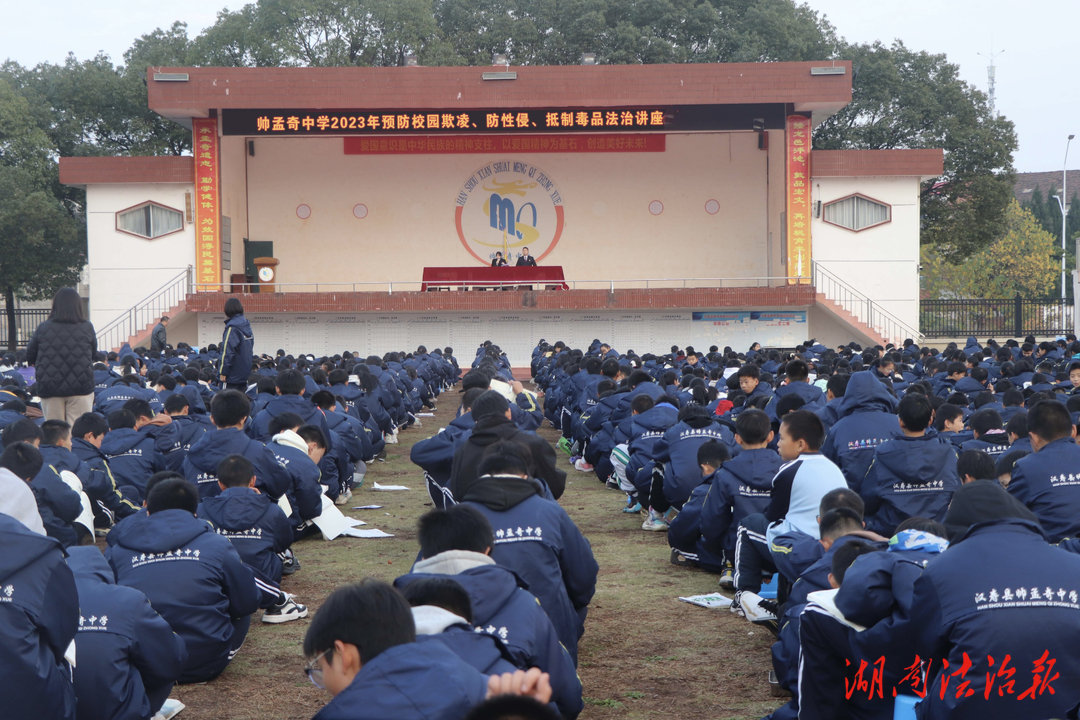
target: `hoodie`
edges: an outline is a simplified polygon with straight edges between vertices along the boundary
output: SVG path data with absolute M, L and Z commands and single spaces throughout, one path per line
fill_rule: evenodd
M 459 502 L 471 504 L 487 517 L 495 531 L 495 544 L 490 553 L 496 562 L 513 570 L 525 580 L 551 619 L 562 642 L 576 662 L 577 641 L 584 632 L 584 619 L 595 589 L 598 567 L 588 541 L 559 504 L 540 495 L 541 488 L 535 480 L 516 477 L 484 476 L 470 486 Z
M 247 433 L 253 439 L 264 443 L 269 442 L 271 438 L 269 429 L 271 421 L 280 414 L 289 413 L 294 413 L 300 416 L 305 424 L 311 424 L 320 428 L 326 440 L 328 452 L 333 449 L 332 435 L 324 413 L 321 409 L 300 395 L 281 395 L 270 401 L 248 426 Z
M 184 642 L 152 607 L 143 594 L 135 589 L 116 585 L 114 575 L 106 559 L 96 547 L 77 547 L 70 550 L 68 565 L 74 573 L 78 596 L 80 617 L 77 640 L 77 662 L 73 676 L 79 718 L 109 718 L 113 720 L 140 720 L 152 716 L 168 696 L 187 656 Z
M 150 476 L 166 469 L 165 459 L 155 446 L 155 440 L 149 435 L 130 428 L 123 428 L 109 431 L 102 440 L 101 451 L 105 456 L 114 478 L 118 485 L 133 488 L 135 496 L 140 504 L 145 498 L 145 485 Z
M 747 515 L 764 512 L 769 505 L 773 480 L 782 464 L 781 458 L 774 450 L 762 449 L 745 450 L 736 457 L 723 464 L 714 474 L 711 487 L 703 505 L 701 519 L 701 531 L 704 544 L 714 554 L 734 558 L 736 535 L 739 524 Z
M 852 375 L 837 411 L 838 419 L 829 432 L 821 452 L 841 468 L 849 488 L 858 491 L 868 468 L 873 460 L 875 447 L 891 439 L 902 436 L 897 415 L 898 402 L 871 372 L 857 372 Z
M 79 622 L 79 601 L 73 574 L 64 561 L 65 553 L 59 542 L 32 531 L 16 519 L 0 514 L 0 546 L 5 549 L 0 555 L 0 647 L 5 648 L 0 654 L 0 698 L 6 719 L 23 720 L 34 718 L 53 720 L 76 720 L 76 700 L 71 681 L 71 667 L 63 657 L 75 638 Z
M 773 422 L 778 422 L 776 411 L 779 401 L 788 395 L 796 395 L 804 401 L 804 405 L 801 409 L 815 412 L 826 406 L 826 397 L 823 391 L 815 385 L 801 381 L 794 381 L 778 387 L 764 410 Z
M 288 473 L 278 462 L 273 452 L 261 443 L 250 439 L 241 430 L 234 428 L 224 428 L 205 433 L 191 448 L 182 466 L 182 472 L 189 481 L 198 486 L 202 500 L 220 493 L 216 475 L 218 464 L 228 455 L 239 454 L 251 461 L 255 470 L 258 487 L 275 501 L 290 488 L 291 479 Z
M 670 503 L 676 507 L 682 507 L 696 487 L 702 484 L 703 480 L 700 466 L 697 461 L 697 453 L 702 445 L 713 440 L 727 445 L 731 437 L 730 429 L 722 427 L 710 418 L 698 418 L 694 417 L 677 423 L 665 431 L 660 439 L 653 447 L 652 456 L 658 466 L 663 466 L 664 477 L 663 486 L 664 493 Z
M 472 602 L 473 622 L 478 632 L 497 636 L 508 648 L 517 666 L 526 668 L 535 666 L 550 674 L 554 700 L 563 716 L 573 718 L 583 709 L 582 689 L 572 658 L 560 641 L 553 624 L 535 596 L 527 590 L 527 584 L 510 569 L 497 565 L 492 558 L 481 553 L 451 550 L 417 562 L 412 572 L 395 580 L 394 586 L 400 589 L 416 579 L 451 576 L 468 592 Z
M 459 500 L 465 496 L 471 485 L 477 481 L 479 463 L 489 446 L 501 441 L 511 441 L 518 442 L 527 447 L 531 457 L 530 476 L 542 479 L 547 485 L 556 501 L 565 490 L 566 473 L 557 467 L 555 451 L 549 442 L 533 432 L 522 432 L 513 422 L 504 416 L 492 415 L 476 420 L 474 428 L 469 438 L 456 449 L 451 471 L 449 490 L 454 498 Z
M 294 512 L 289 519 L 294 527 L 300 526 L 305 522 L 321 515 L 323 487 L 320 483 L 322 476 L 318 465 L 310 459 L 306 442 L 293 430 L 286 430 L 274 437 L 268 448 L 274 455 L 278 463 L 290 477 L 290 484 L 285 494 Z
M 1076 537 L 1080 531 L 1080 448 L 1071 437 L 1065 437 L 1046 444 L 1036 453 L 1024 457 L 1015 464 L 1008 488 L 1008 493 L 1033 512 L 1052 543 L 1067 537 Z
M 168 469 L 177 472 L 181 472 L 183 464 L 192 445 L 202 438 L 204 434 L 215 429 L 210 419 L 205 415 L 188 415 L 173 416 L 173 424 L 179 432 L 179 436 L 176 447 L 164 456 Z
M 951 443 L 938 437 L 925 435 L 920 437 L 901 437 L 889 441 L 876 448 L 874 459 L 862 484 L 860 493 L 865 503 L 866 528 L 889 538 L 901 522 L 912 517 L 922 517 L 940 522 L 944 520 L 953 493 L 960 487 L 961 483 L 956 471 L 957 451 Z
M 93 505 L 95 517 L 104 521 L 102 525 L 109 526 L 139 510 L 141 501 L 138 489 L 132 486 L 121 489 L 112 473 L 106 457 L 100 449 L 82 438 L 73 438 L 71 453 L 78 458 L 86 477 L 78 473 L 83 482 L 83 488 Z M 42 447 L 43 455 L 46 455 L 47 449 Z
M 427 605 L 412 607 L 417 643 L 434 642 L 444 645 L 462 660 L 484 675 L 512 673 L 519 669 L 513 663 L 513 657 L 498 636 L 475 631 L 467 620 L 441 607 Z
M 260 598 L 252 570 L 246 566 L 229 540 L 216 534 L 210 524 L 181 509 L 172 509 L 148 515 L 136 514 L 123 525 L 115 543 L 106 549 L 106 556 L 119 584 L 142 591 L 155 609 L 185 642 L 188 654 L 178 681 L 185 683 L 205 682 L 218 676 L 226 667 L 234 649 L 233 637 L 239 622 L 258 610 Z

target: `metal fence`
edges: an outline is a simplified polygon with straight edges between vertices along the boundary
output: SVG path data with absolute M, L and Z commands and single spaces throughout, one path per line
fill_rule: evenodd
M 1017 296 L 1011 299 L 980 299 L 922 300 L 920 307 L 920 328 L 924 336 L 935 338 L 954 338 L 972 335 L 980 338 L 997 337 L 1023 337 L 1027 335 L 1044 336 L 1064 335 L 1073 331 L 1074 308 L 1071 302 L 1064 302 L 1058 298 L 1050 299 L 1030 299 Z
M 16 346 L 21 348 L 26 346 L 39 325 L 49 317 L 50 311 L 49 307 L 39 309 L 15 309 Z M 9 321 L 7 309 L 0 308 L 0 347 L 8 348 L 9 332 Z

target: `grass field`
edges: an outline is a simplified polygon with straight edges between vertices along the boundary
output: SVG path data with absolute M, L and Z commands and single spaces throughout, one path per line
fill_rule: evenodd
M 590 540 L 601 570 L 580 647 L 580 675 L 587 704 L 581 718 L 677 717 L 682 719 L 759 718 L 780 705 L 768 695 L 770 634 L 723 610 L 708 610 L 677 601 L 677 597 L 716 590 L 716 576 L 671 566 L 665 534 L 640 531 L 640 518 L 619 513 L 626 497 L 599 484 L 594 475 L 575 472 L 561 452 L 560 465 L 569 472 L 568 487 L 560 502 Z M 396 535 L 387 539 L 306 540 L 293 546 L 303 566 L 284 581 L 282 586 L 313 612 L 335 587 L 371 576 L 389 581 L 408 571 L 417 552 L 415 520 L 431 507 L 420 471 L 408 460 L 410 445 L 435 433 L 454 417 L 457 392 L 444 396 L 435 418 L 424 418 L 424 427 L 401 432 L 400 444 L 388 446 L 388 461 L 375 463 L 345 513 Z M 243 649 L 223 675 L 207 685 L 178 687 L 172 694 L 186 704 L 181 720 L 307 719 L 314 715 L 329 697 L 306 680 L 301 645 L 309 620 L 267 626 L 255 619 Z M 409 492 L 372 492 L 373 481 L 407 485 Z M 383 504 L 380 510 L 351 511 L 352 506 Z M 558 439 L 554 431 L 544 428 L 540 433 L 552 441 Z

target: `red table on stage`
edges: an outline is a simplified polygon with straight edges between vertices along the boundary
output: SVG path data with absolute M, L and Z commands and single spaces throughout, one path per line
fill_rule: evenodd
M 479 288 L 527 285 L 542 285 L 567 290 L 562 266 L 495 267 L 471 266 L 467 267 L 424 267 L 422 290 L 456 287 L 472 287 Z

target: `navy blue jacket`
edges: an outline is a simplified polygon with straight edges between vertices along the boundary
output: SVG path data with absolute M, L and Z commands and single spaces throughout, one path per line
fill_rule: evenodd
M 31 531 L 14 518 L 0 514 L 0 585 L 0 692 L 4 717 L 16 720 L 75 720 L 76 700 L 71 681 L 71 670 L 63 654 L 75 638 L 79 619 L 78 595 L 73 574 L 64 561 L 65 553 L 58 541 Z
M 227 383 L 233 384 L 246 383 L 251 373 L 252 367 L 254 337 L 249 323 L 242 313 L 226 321 L 222 342 L 219 347 L 221 355 L 217 375 L 225 375 Z
M 1077 702 L 1076 688 L 1080 686 L 1080 599 L 1074 578 L 1080 577 L 1080 557 L 1047 544 L 1038 524 L 1026 520 L 1004 519 L 974 525 L 940 556 L 928 564 L 915 584 L 909 619 L 897 632 L 912 634 L 919 657 L 932 662 L 926 697 L 919 707 L 920 717 L 930 720 L 1004 720 L 1018 717 L 1017 706 L 1023 707 L 1022 716 L 1033 718 L 1063 717 Z M 1014 694 L 985 693 L 988 654 L 999 662 L 1008 653 L 1017 678 Z M 1031 686 L 1033 666 L 1044 654 L 1055 661 L 1053 668 L 1055 693 L 1043 692 L 1020 701 L 1016 698 Z M 949 677 L 948 692 L 941 692 L 943 660 L 948 660 L 950 672 L 963 666 L 965 653 L 973 664 L 965 679 L 971 692 L 957 698 L 958 677 Z
M 343 412 L 332 411 L 323 413 L 329 429 L 336 434 L 340 441 L 341 447 L 337 449 L 344 452 L 347 456 L 347 460 L 352 463 L 373 459 L 374 455 L 371 451 L 371 444 L 368 439 L 368 435 L 361 421 Z
M 497 636 L 508 648 L 516 665 L 523 668 L 536 667 L 550 674 L 554 700 L 565 717 L 575 717 L 583 707 L 581 684 L 577 676 L 573 659 L 561 642 L 554 626 L 535 596 L 527 590 L 527 584 L 509 568 L 493 564 L 482 564 L 448 576 L 420 572 L 400 576 L 393 584 L 400 589 L 420 578 L 451 577 L 469 593 L 472 603 L 474 625 L 480 632 Z M 452 551 L 441 555 L 445 558 L 458 553 Z
M 416 642 L 420 644 L 427 642 L 439 643 L 447 648 L 463 661 L 485 676 L 494 674 L 513 673 L 519 668 L 513 664 L 512 657 L 497 636 L 476 632 L 466 623 L 449 626 L 440 633 L 417 635 Z
M 779 401 L 785 396 L 793 394 L 801 398 L 805 403 L 802 409 L 814 412 L 826 406 L 825 395 L 821 389 L 809 383 L 801 381 L 795 381 L 778 387 L 775 391 L 765 410 L 773 422 L 777 421 L 776 409 Z
M 960 451 L 973 450 L 981 451 L 986 453 L 996 462 L 1004 454 L 1010 451 L 1010 446 L 1007 433 L 1003 430 L 999 432 L 989 432 L 984 434 L 978 439 L 967 440 L 960 445 Z
M 106 555 L 120 585 L 136 588 L 144 593 L 154 608 L 185 642 L 188 654 L 179 682 L 203 682 L 217 676 L 228 663 L 235 621 L 250 615 L 259 608 L 260 596 L 253 574 L 227 539 L 217 535 L 208 523 L 182 509 L 160 511 L 152 515 L 137 514 L 127 521 L 115 543 L 106 549 Z
M 454 456 L 459 445 L 470 435 L 474 425 L 471 412 L 456 417 L 438 434 L 415 443 L 410 450 L 410 460 L 442 487 L 447 487 L 450 479 Z
M 87 473 L 83 481 L 84 490 L 94 506 L 95 516 L 100 512 L 109 517 L 111 524 L 137 511 L 141 507 L 137 491 L 131 487 L 126 496 L 113 476 L 106 457 L 101 450 L 82 438 L 72 438 L 72 452 L 80 461 L 82 470 Z M 44 456 L 49 446 L 45 446 L 42 450 Z
M 278 462 L 273 453 L 264 445 L 247 437 L 243 432 L 234 427 L 205 433 L 191 448 L 182 466 L 182 472 L 187 479 L 198 486 L 202 500 L 220 493 L 216 474 L 219 463 L 228 455 L 239 454 L 251 461 L 255 469 L 258 487 L 275 500 L 287 491 L 291 482 L 290 476 Z
M 1051 542 L 1057 542 L 1066 537 L 1075 537 L 1080 531 L 1080 448 L 1070 436 L 1049 443 L 1041 448 L 1039 452 L 1026 456 L 1015 464 L 1007 491 L 1035 514 Z
M 902 435 L 896 413 L 898 402 L 870 372 L 859 372 L 852 375 L 837 412 L 839 420 L 831 427 L 821 452 L 840 467 L 850 488 L 858 491 L 868 468 L 873 460 L 875 448 L 880 444 Z
M 328 703 L 314 716 L 314 720 L 449 720 L 463 717 L 473 707 L 485 699 L 487 691 L 487 678 L 462 660 L 443 644 L 434 642 L 401 644 L 384 651 L 364 664 L 350 685 Z
M 65 548 L 75 544 L 79 538 L 72 524 L 82 512 L 81 497 L 60 478 L 58 471 L 49 465 L 43 465 L 37 476 L 29 483 L 35 497 L 44 528 L 49 536 L 59 540 Z
M 327 452 L 333 448 L 332 435 L 324 413 L 321 409 L 302 396 L 296 395 L 281 395 L 270 401 L 248 426 L 247 433 L 253 439 L 265 443 L 270 441 L 270 433 L 269 429 L 271 421 L 280 414 L 292 412 L 300 416 L 306 424 L 316 425 L 322 429 L 327 445 Z
M 698 566 L 711 572 L 721 572 L 724 566 L 723 556 L 713 552 L 704 544 L 701 533 L 701 521 L 702 509 L 715 478 L 715 474 L 708 477 L 693 490 L 677 515 L 669 524 L 668 531 L 669 546 L 680 551 L 683 555 L 696 562 Z
M 209 522 L 216 533 L 230 541 L 242 559 L 255 573 L 256 583 L 264 594 L 273 595 L 273 600 L 277 601 L 282 572 L 282 561 L 278 554 L 288 549 L 293 541 L 293 526 L 280 507 L 265 495 L 246 487 L 228 488 L 216 496 L 207 498 L 200 503 L 197 514 L 199 518 Z
M 77 662 L 73 675 L 79 718 L 98 718 L 114 720 L 140 720 L 150 717 L 180 674 L 187 652 L 183 641 L 151 606 L 144 594 L 135 589 L 116 585 L 112 569 L 97 547 L 71 548 L 68 564 L 75 576 L 80 614 L 77 640 Z
M 892 536 L 897 525 L 910 517 L 921 517 L 942 522 L 948 509 L 952 495 L 961 483 L 956 471 L 957 452 L 951 443 L 936 436 L 899 437 L 880 445 L 875 452 L 874 460 L 862 484 L 860 493 L 865 503 L 866 528 L 887 537 Z
M 765 512 L 771 497 L 772 482 L 783 461 L 775 451 L 768 449 L 745 450 L 736 457 L 722 465 L 714 475 L 713 482 L 703 506 L 701 518 L 701 531 L 704 542 L 713 554 L 723 553 L 728 559 L 733 559 L 738 525 L 747 515 Z
M 113 412 L 123 409 L 123 405 L 131 399 L 147 399 L 139 386 L 130 386 L 124 383 L 118 383 L 99 393 L 95 400 L 94 410 L 107 418 Z
M 130 428 L 121 428 L 107 433 L 102 441 L 101 452 L 106 456 L 109 466 L 118 485 L 134 488 L 140 503 L 144 500 L 146 482 L 152 474 L 166 469 L 164 458 L 156 448 L 154 439 L 148 435 Z
M 696 487 L 703 482 L 701 468 L 697 461 L 697 452 L 702 445 L 711 440 L 726 444 L 728 439 L 724 434 L 725 429 L 710 419 L 702 421 L 695 419 L 693 425 L 684 420 L 671 426 L 653 446 L 651 455 L 659 467 L 662 463 L 664 470 L 663 491 L 670 503 L 677 507 L 682 507 Z M 647 413 L 638 417 L 645 417 Z
M 322 487 L 319 482 L 323 479 L 319 464 L 317 466 L 306 453 L 294 447 L 272 441 L 267 447 L 274 455 L 277 461 L 290 477 L 290 484 L 285 494 L 294 512 L 289 520 L 295 526 L 319 516 L 322 509 Z
M 539 496 L 537 482 L 521 480 L 536 487 L 531 495 L 519 501 L 507 487 L 512 481 L 501 477 L 480 480 L 470 485 L 460 500 L 476 506 L 489 520 L 495 531 L 495 543 L 491 553 L 496 562 L 513 570 L 524 579 L 551 619 L 560 639 L 576 662 L 577 642 L 584 630 L 584 617 L 595 590 L 598 567 L 588 541 L 558 503 Z
M 198 441 L 205 434 L 215 429 L 208 416 L 195 414 L 173 416 L 173 423 L 179 431 L 179 436 L 176 447 L 170 452 L 165 455 L 167 468 L 175 472 L 182 472 L 183 463 L 192 445 Z

